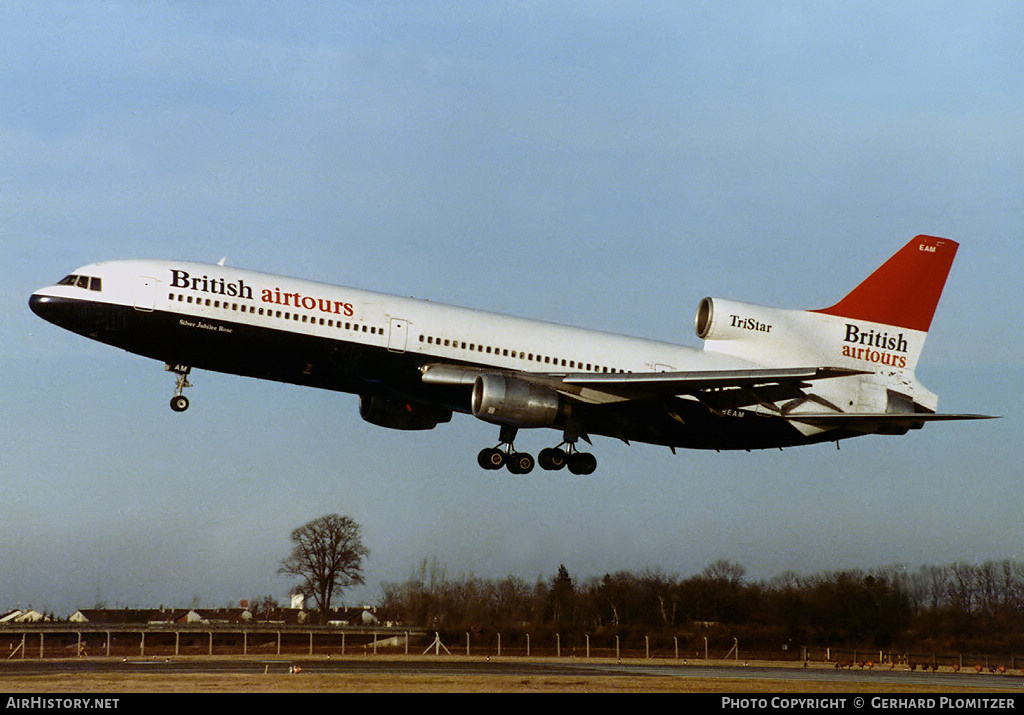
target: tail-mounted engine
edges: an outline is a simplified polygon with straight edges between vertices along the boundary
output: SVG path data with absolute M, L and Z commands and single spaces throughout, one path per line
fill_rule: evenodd
M 747 339 L 757 336 L 769 337 L 776 328 L 780 311 L 776 309 L 717 298 L 706 297 L 702 299 L 698 307 L 695 320 L 695 328 L 697 336 L 705 340 L 728 340 Z
M 716 298 L 705 297 L 699 304 L 695 319 L 695 334 L 706 341 L 704 350 L 729 355 L 763 365 L 789 365 L 822 364 L 821 345 L 825 335 L 821 332 L 820 318 L 801 321 L 798 312 Z

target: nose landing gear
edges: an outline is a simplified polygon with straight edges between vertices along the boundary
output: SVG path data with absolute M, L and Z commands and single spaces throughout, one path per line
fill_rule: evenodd
M 177 365 L 165 365 L 165 369 L 175 374 L 176 380 L 174 395 L 170 401 L 170 406 L 173 411 L 178 412 L 183 412 L 189 408 L 189 400 L 183 393 L 185 388 L 192 386 L 188 379 L 188 375 L 191 369 L 189 366 Z

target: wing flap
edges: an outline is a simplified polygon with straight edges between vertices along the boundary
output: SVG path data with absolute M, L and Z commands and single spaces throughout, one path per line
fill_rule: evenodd
M 565 384 L 604 390 L 615 393 L 642 393 L 646 396 L 689 394 L 706 390 L 783 384 L 806 388 L 810 381 L 863 374 L 867 371 L 835 367 L 804 367 L 798 368 L 724 370 L 678 372 L 569 374 L 562 379 Z

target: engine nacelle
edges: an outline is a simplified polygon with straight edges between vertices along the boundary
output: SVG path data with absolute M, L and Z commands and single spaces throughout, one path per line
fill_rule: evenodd
M 382 395 L 360 395 L 359 415 L 369 423 L 388 428 L 400 430 L 427 430 L 435 428 L 439 423 L 449 422 L 452 417 L 452 410 L 397 399 Z
M 748 340 L 754 337 L 771 338 L 782 316 L 778 309 L 716 298 L 706 297 L 699 304 L 695 319 L 695 330 L 698 337 L 705 340 Z
M 477 377 L 474 383 L 471 406 L 472 412 L 478 419 L 495 424 L 519 427 L 545 427 L 553 425 L 559 418 L 565 408 L 564 401 L 555 391 L 521 380 L 497 374 L 482 374 Z

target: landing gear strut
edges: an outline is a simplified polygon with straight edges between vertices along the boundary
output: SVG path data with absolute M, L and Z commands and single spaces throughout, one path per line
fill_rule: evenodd
M 516 452 L 513 444 L 517 431 L 515 427 L 502 426 L 499 437 L 500 443 L 497 447 L 483 449 L 478 455 L 478 463 L 485 470 L 496 470 L 505 465 L 512 474 L 526 474 L 533 470 L 535 463 L 534 457 L 527 453 Z
M 597 461 L 593 454 L 577 451 L 574 440 L 567 440 L 557 447 L 541 450 L 538 456 L 538 462 L 542 468 L 550 470 L 559 470 L 567 466 L 571 473 L 578 475 L 590 475 L 596 470 Z
M 174 373 L 176 377 L 176 381 L 174 395 L 170 401 L 170 406 L 173 411 L 178 412 L 183 412 L 189 408 L 189 400 L 183 393 L 185 388 L 191 387 L 191 383 L 187 380 L 191 368 L 189 366 L 177 365 L 166 365 L 165 369 Z
M 545 470 L 554 471 L 567 467 L 571 473 L 579 475 L 592 474 L 596 469 L 597 461 L 593 454 L 576 451 L 576 439 L 568 436 L 558 447 L 542 449 L 535 460 L 530 454 L 516 451 L 513 444 L 517 431 L 514 427 L 503 426 L 499 435 L 500 443 L 496 447 L 482 449 L 478 455 L 478 463 L 484 470 L 497 470 L 504 466 L 512 473 L 518 475 L 530 473 L 536 464 Z

